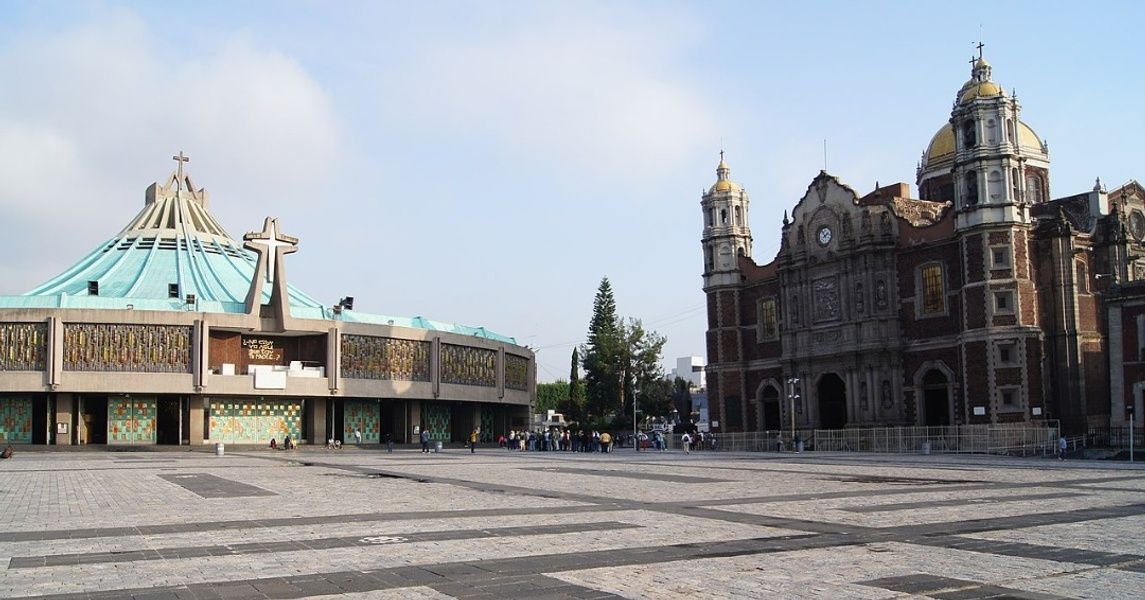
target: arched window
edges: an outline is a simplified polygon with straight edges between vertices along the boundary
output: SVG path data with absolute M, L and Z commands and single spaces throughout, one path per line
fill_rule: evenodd
M 972 170 L 967 172 L 965 176 L 966 196 L 966 205 L 976 205 L 978 202 L 978 190 L 977 173 Z
M 987 178 L 989 201 L 994 202 L 1002 199 L 1004 187 L 1002 180 L 1001 172 L 997 170 L 991 170 Z
M 728 217 L 726 209 L 720 209 L 720 221 L 721 225 L 728 225 Z
M 716 220 L 716 209 L 712 208 L 709 213 L 709 225 L 714 225 Z
M 1014 123 L 1013 119 L 1007 119 L 1006 125 L 1007 131 L 1008 140 L 1012 143 L 1016 144 L 1017 140 L 1015 132 Z
M 995 120 L 990 118 L 987 122 L 987 139 L 991 145 L 995 145 L 999 142 L 997 138 L 998 134 Z
M 742 226 L 742 220 L 741 207 L 735 206 L 734 210 L 735 216 L 735 226 Z
M 942 266 L 938 264 L 930 264 L 923 267 L 921 271 L 922 297 L 921 309 L 923 314 L 945 313 L 945 296 Z
M 741 246 L 737 248 L 737 256 L 742 257 L 745 255 L 745 251 L 744 247 Z
M 1032 173 L 1027 175 L 1026 180 L 1026 187 L 1028 198 L 1031 203 L 1040 203 L 1044 201 L 1043 195 L 1044 193 L 1041 178 L 1036 174 Z
M 963 139 L 965 148 L 973 148 L 977 146 L 977 143 L 975 131 L 975 124 L 973 120 L 966 120 L 963 124 Z
M 1085 262 L 1078 260 L 1076 263 L 1076 287 L 1078 293 L 1087 294 L 1090 292 L 1086 266 Z
M 1020 192 L 1020 177 L 1018 168 L 1011 168 L 1012 200 L 1016 201 L 1020 201 L 1021 197 Z
M 773 297 L 762 299 L 760 306 L 760 335 L 761 339 L 771 339 L 777 337 L 778 332 L 777 323 L 776 299 Z

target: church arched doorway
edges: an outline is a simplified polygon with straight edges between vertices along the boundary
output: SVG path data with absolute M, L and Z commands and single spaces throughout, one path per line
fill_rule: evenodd
M 950 426 L 949 382 L 944 373 L 937 369 L 932 369 L 924 375 L 922 380 L 923 396 L 923 424 L 927 426 Z
M 769 385 L 763 388 L 761 400 L 763 421 L 761 430 L 775 430 L 782 429 L 780 417 L 779 389 Z
M 819 381 L 817 389 L 820 427 L 826 429 L 840 429 L 846 427 L 847 419 L 846 386 L 843 380 L 837 374 L 831 373 L 822 377 Z

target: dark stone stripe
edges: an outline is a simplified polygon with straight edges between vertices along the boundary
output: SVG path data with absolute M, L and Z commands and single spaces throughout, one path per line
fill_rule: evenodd
M 941 507 L 994 504 L 1000 503 L 1034 501 L 1041 500 L 1068 498 L 1088 495 L 1078 492 L 1059 492 L 1055 493 L 1034 494 L 1019 496 L 998 496 L 915 502 L 884 504 L 879 505 L 844 508 L 842 510 L 855 513 L 871 513 L 923 509 Z
M 170 474 L 158 475 L 160 478 L 182 487 L 204 498 L 233 498 L 259 496 L 272 496 L 277 494 L 268 490 L 254 486 L 226 479 L 207 473 L 186 473 L 182 474 Z
M 73 554 L 15 557 L 9 560 L 9 569 L 103 563 L 119 563 L 140 561 L 196 558 L 212 556 L 226 556 L 314 550 L 433 541 L 446 541 L 491 538 L 605 531 L 639 528 L 641 526 L 613 521 L 603 522 L 577 523 L 542 526 L 521 526 L 480 529 L 381 534 L 368 533 L 352 536 L 245 543 L 222 545 Z
M 0 542 L 39 541 L 66 539 L 82 539 L 129 536 L 175 534 L 192 532 L 285 527 L 360 522 L 358 523 L 456 518 L 569 514 L 616 511 L 621 510 L 614 506 L 568 506 L 564 507 L 540 507 L 462 510 L 416 511 L 397 513 L 367 513 L 306 517 L 220 521 L 125 527 L 116 527 L 38 531 L 17 531 L 0 533 Z
M 543 575 L 524 575 L 504 577 L 469 577 L 463 582 L 454 582 L 431 585 L 434 590 L 461 600 L 487 600 L 491 598 L 569 598 L 609 600 L 623 597 L 610 593 L 581 586 Z
M 1015 542 L 1002 542 L 994 540 L 984 540 L 954 536 L 934 536 L 921 539 L 911 540 L 911 543 L 986 554 L 1066 562 L 1127 570 L 1137 570 L 1136 566 L 1145 565 L 1145 556 L 1135 555 Z
M 890 577 L 858 582 L 861 585 L 878 588 L 915 595 L 922 595 L 945 600 L 972 600 L 993 598 L 999 600 L 1060 600 L 1066 597 L 1045 594 L 963 580 L 925 574 L 915 574 L 911 575 Z
M 703 477 L 661 474 L 630 471 L 563 467 L 540 467 L 529 470 L 595 476 L 611 477 L 688 484 L 695 483 L 727 483 L 729 480 Z

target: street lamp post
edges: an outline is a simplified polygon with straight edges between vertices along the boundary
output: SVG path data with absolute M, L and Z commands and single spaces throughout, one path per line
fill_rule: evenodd
M 789 408 L 790 420 L 791 442 L 794 448 L 795 440 L 795 400 L 800 397 L 796 392 L 796 387 L 799 382 L 798 378 L 791 377 L 787 379 L 787 383 L 790 387 L 789 396 Z

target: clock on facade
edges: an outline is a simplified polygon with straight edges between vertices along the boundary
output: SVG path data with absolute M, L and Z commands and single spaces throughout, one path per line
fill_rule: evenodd
M 1145 216 L 1139 211 L 1134 211 L 1130 214 L 1129 221 L 1129 230 L 1133 237 L 1140 241 L 1145 237 Z
M 817 237 L 818 235 L 818 241 L 820 245 L 825 246 L 829 244 L 832 239 L 833 233 L 830 227 L 826 226 L 823 226 L 818 229 Z

